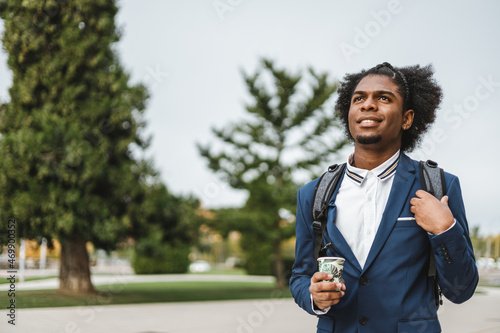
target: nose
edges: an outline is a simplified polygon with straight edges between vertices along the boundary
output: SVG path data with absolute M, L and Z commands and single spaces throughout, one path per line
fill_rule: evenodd
M 366 97 L 366 98 L 361 106 L 361 111 L 372 111 L 376 110 L 376 104 L 374 98 L 370 96 Z

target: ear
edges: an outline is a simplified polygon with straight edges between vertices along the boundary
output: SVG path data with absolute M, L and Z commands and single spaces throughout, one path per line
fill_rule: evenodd
M 414 116 L 414 111 L 412 109 L 405 111 L 403 114 L 403 118 L 402 129 L 405 130 L 409 129 L 411 126 L 413 122 Z

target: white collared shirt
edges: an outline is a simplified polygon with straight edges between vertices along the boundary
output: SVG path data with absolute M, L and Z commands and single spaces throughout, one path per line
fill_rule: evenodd
M 382 164 L 371 170 L 365 170 L 353 166 L 348 162 L 344 177 L 337 195 L 335 202 L 337 209 L 336 219 L 335 223 L 353 252 L 359 263 L 361 268 L 363 268 L 372 245 L 383 215 L 386 206 L 393 182 L 395 173 L 399 160 L 400 150 Z

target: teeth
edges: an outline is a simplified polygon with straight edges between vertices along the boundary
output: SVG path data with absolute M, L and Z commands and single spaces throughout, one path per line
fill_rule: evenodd
M 362 120 L 361 123 L 374 123 L 377 121 L 373 120 Z

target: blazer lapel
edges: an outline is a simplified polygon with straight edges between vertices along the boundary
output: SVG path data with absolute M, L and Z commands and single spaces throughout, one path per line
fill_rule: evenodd
M 400 159 L 400 163 L 396 171 L 395 176 L 389 197 L 378 230 L 362 271 L 366 271 L 372 263 L 384 245 L 392 230 L 407 200 L 416 177 L 416 171 L 409 157 L 402 153 Z

